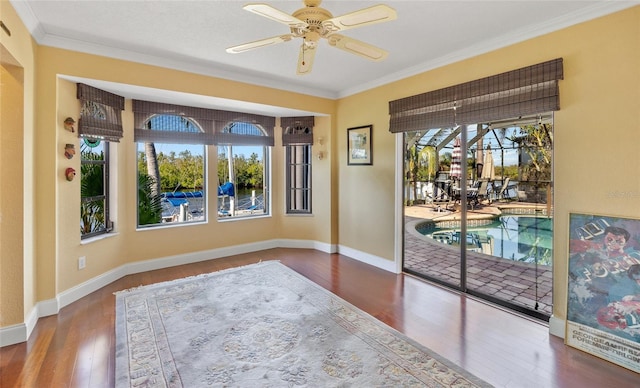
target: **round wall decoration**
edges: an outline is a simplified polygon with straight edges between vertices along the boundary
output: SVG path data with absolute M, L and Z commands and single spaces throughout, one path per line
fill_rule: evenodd
M 85 138 L 84 141 L 84 143 L 88 146 L 92 148 L 94 148 L 100 145 L 101 140 L 99 139 L 93 139 Z

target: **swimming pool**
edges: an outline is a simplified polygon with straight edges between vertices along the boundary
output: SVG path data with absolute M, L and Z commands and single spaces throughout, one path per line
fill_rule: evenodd
M 520 215 L 502 215 L 488 224 L 480 226 L 468 227 L 466 239 L 468 251 L 474 251 L 510 260 L 547 265 L 552 265 L 552 241 L 553 237 L 552 224 L 552 218 Z M 416 230 L 422 234 L 438 242 L 452 246 L 460 246 L 460 240 L 461 234 L 460 229 L 434 227 L 429 222 L 416 225 Z

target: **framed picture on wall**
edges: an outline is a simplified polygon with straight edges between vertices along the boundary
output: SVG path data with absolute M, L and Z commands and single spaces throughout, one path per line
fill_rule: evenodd
M 347 144 L 348 146 L 348 165 L 372 165 L 372 125 L 367 125 L 353 128 L 348 128 L 347 132 L 348 140 Z
M 589 214 L 572 214 L 569 221 L 568 288 L 567 321 L 565 340 L 567 344 L 632 370 L 640 374 L 640 292 L 640 220 Z

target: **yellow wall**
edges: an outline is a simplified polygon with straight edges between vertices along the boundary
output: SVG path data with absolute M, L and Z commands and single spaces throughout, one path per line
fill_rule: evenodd
M 3 59 L 9 52 L 22 69 L 24 97 L 23 133 L 21 139 L 24 150 L 22 208 L 23 241 L 6 234 L 6 220 L 0 226 L 3 250 L 8 239 L 11 252 L 22 252 L 23 258 L 2 259 L 1 283 L 5 285 L 14 274 L 22 279 L 22 290 L 2 291 L 2 326 L 22 321 L 38 301 L 50 300 L 63 292 L 127 263 L 272 239 L 299 239 L 335 244 L 388 260 L 394 259 L 395 136 L 388 132 L 388 101 L 534 64 L 557 57 L 564 58 L 565 79 L 560 81 L 561 109 L 555 116 L 555 158 L 554 315 L 565 318 L 568 214 L 572 212 L 595 213 L 640 218 L 640 179 L 637 149 L 640 130 L 640 6 L 434 70 L 336 101 L 123 61 L 35 45 L 7 1 L 1 1 L 2 19 L 13 31 L 11 38 L 0 33 Z M 207 224 L 142 231 L 135 231 L 135 147 L 132 137 L 132 115 L 129 100 L 123 116 L 125 136 L 116 147 L 116 234 L 82 245 L 78 231 L 79 179 L 68 183 L 62 174 L 67 165 L 79 169 L 79 157 L 69 160 L 62 156 L 64 144 L 72 141 L 79 147 L 78 139 L 61 127 L 63 118 L 79 116 L 74 84 L 59 78 L 59 74 L 279 106 L 321 113 L 314 131 L 325 138 L 324 145 L 314 144 L 314 154 L 323 147 L 326 157 L 321 161 L 313 160 L 313 217 L 283 216 L 284 198 L 278 189 L 284 186 L 283 154 L 278 139 L 273 150 L 273 217 L 218 224 L 212 216 Z M 373 166 L 346 166 L 346 128 L 373 124 Z M 2 212 L 6 211 L 5 199 L 14 194 L 15 188 L 6 184 L 5 157 L 0 168 Z M 5 310 L 5 300 L 24 300 L 22 308 Z M 87 269 L 77 270 L 77 257 L 87 256 Z M 209 167 L 215 166 L 215 152 L 210 152 Z M 611 195 L 615 192 L 631 193 L 626 196 Z
M 340 169 L 339 176 L 339 237 L 340 245 L 352 248 L 365 253 L 390 260 L 394 260 L 394 240 L 395 226 L 394 222 L 395 164 L 395 136 L 388 132 L 389 125 L 388 102 L 393 99 L 390 92 L 395 90 L 399 93 L 406 93 L 403 87 L 396 88 L 395 84 L 356 95 L 339 101 L 337 113 L 337 131 L 339 162 Z M 373 124 L 372 140 L 372 166 L 364 165 L 347 165 L 347 128 Z
M 329 151 L 332 138 L 332 117 L 315 117 L 314 137 L 315 141 L 312 151 L 314 156 L 312 163 L 312 210 L 317 222 L 324 226 L 320 231 L 306 220 L 307 216 L 283 216 L 284 210 L 285 193 L 281 190 L 276 190 L 274 201 L 280 204 L 279 208 L 273 210 L 279 215 L 280 221 L 279 228 L 283 238 L 304 240 L 311 239 L 316 241 L 336 243 L 336 236 L 332 231 L 335 224 L 333 206 L 331 181 L 326 178 L 331 176 L 333 167 L 336 162 L 332 157 L 334 153 Z M 284 168 L 279 168 L 275 173 L 280 174 L 279 180 L 284 183 Z M 284 166 L 284 154 L 280 153 L 277 165 Z M 320 150 L 324 155 L 322 160 L 317 160 L 317 155 Z M 318 141 L 319 137 L 323 139 L 322 146 Z
M 33 112 L 35 81 L 35 52 L 36 46 L 24 25 L 8 2 L 0 1 L 0 16 L 3 22 L 11 32 L 11 36 L 0 30 L 0 182 L 1 187 L 0 200 L 0 328 L 23 322 L 36 303 L 35 292 L 35 243 L 34 226 L 35 222 L 34 203 L 34 116 Z
M 22 104 L 23 98 L 22 69 L 15 66 L 3 64 L 0 68 L 0 80 L 3 90 L 0 100 L 0 121 L 2 128 L 0 135 L 0 181 L 5 186 L 17 188 L 13 190 L 1 190 L 0 195 L 0 239 L 4 242 L 0 246 L 0 271 L 13 276 L 3 276 L 0 286 L 0 325 L 4 325 L 21 322 L 23 317 L 23 292 L 22 285 L 24 273 L 22 264 L 23 252 L 23 200 L 21 190 L 16 189 L 23 187 L 23 166 L 22 151 L 23 147 L 22 126 Z
M 315 130 L 326 137 L 330 136 L 331 117 L 334 113 L 334 101 L 133 63 L 47 47 L 39 47 L 37 104 L 38 108 L 37 127 L 48 129 L 39 136 L 38 154 L 43 156 L 38 163 L 38 180 L 46 183 L 42 191 L 38 191 L 39 207 L 39 234 L 48 234 L 38 241 L 38 265 L 48 270 L 38 276 L 40 299 L 48 299 L 63 291 L 127 263 L 276 239 L 287 238 L 331 243 L 330 218 L 331 198 L 314 195 L 314 209 L 318 212 L 312 217 L 283 217 L 284 199 L 277 193 L 273 199 L 273 217 L 221 223 L 215 220 L 215 212 L 210 213 L 208 223 L 178 227 L 159 228 L 136 231 L 136 201 L 126 199 L 135 198 L 137 185 L 136 166 L 136 146 L 133 140 L 133 116 L 129 100 L 123 113 L 124 138 L 113 147 L 117 156 L 116 189 L 117 204 L 115 208 L 116 232 L 113 236 L 82 243 L 78 231 L 79 207 L 79 179 L 69 182 L 64 179 L 64 171 L 68 166 L 80 170 L 79 158 L 68 160 L 62 155 L 65 143 L 74 143 L 79 150 L 79 140 L 61 126 L 66 116 L 78 118 L 79 106 L 75 94 L 75 84 L 57 76 L 66 75 L 203 95 L 207 95 L 266 104 L 278 101 L 278 105 L 296 109 L 319 112 L 328 116 L 318 120 Z M 273 147 L 272 186 L 275 192 L 284 185 L 283 148 L 278 145 Z M 330 162 L 314 163 L 314 185 L 328 187 L 331 173 Z M 216 171 L 215 147 L 209 147 L 209 171 Z M 79 256 L 86 256 L 87 267 L 83 270 L 76 269 Z M 209 198 L 209 209 L 216 209 L 215 196 Z M 57 279 L 50 275 L 57 272 Z
M 554 126 L 554 316 L 564 320 L 566 316 L 568 229 L 569 212 L 640 218 L 640 160 L 637 156 L 640 136 L 640 6 L 450 65 L 340 100 L 337 113 L 338 150 L 340 154 L 339 237 L 340 244 L 392 260 L 394 243 L 393 218 L 394 199 L 393 195 L 394 135 L 389 134 L 388 101 L 421 93 L 481 78 L 560 57 L 564 58 L 564 80 L 560 81 L 561 110 L 555 113 Z M 374 167 L 346 167 L 346 128 L 373 123 Z

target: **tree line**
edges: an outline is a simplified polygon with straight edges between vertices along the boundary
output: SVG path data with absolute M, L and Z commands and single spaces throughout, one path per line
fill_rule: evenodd
M 263 188 L 264 184 L 264 168 L 263 164 L 256 153 L 252 153 L 248 159 L 243 155 L 234 155 L 233 160 L 236 188 L 240 189 L 253 188 Z M 218 164 L 217 168 L 219 185 L 229 181 L 229 161 L 226 154 L 220 151 L 218 158 Z
M 178 153 L 173 151 L 168 154 L 161 152 L 156 155 L 159 172 L 161 191 L 188 190 L 201 190 L 204 186 L 204 155 L 193 155 L 190 151 L 186 150 Z M 255 152 L 248 158 L 243 155 L 234 155 L 233 159 L 236 188 L 263 188 L 263 164 Z M 223 184 L 229 180 L 228 160 L 225 154 L 221 153 L 218 158 L 217 172 L 218 176 L 218 184 Z M 141 150 L 138 154 L 138 171 L 143 173 L 147 171 L 147 163 L 145 153 Z

